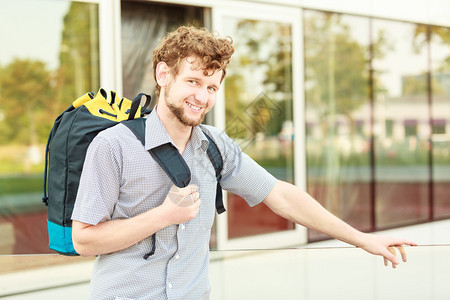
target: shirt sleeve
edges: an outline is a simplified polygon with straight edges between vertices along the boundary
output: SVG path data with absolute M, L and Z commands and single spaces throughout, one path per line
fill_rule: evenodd
M 222 177 L 221 184 L 222 188 L 244 198 L 248 205 L 252 207 L 262 202 L 267 196 L 273 188 L 277 180 L 274 176 L 267 171 L 241 150 L 238 144 L 229 137 L 224 132 L 214 128 L 210 128 L 215 132 L 215 138 L 224 160 L 224 166 L 222 172 Z
M 110 220 L 120 193 L 121 177 L 121 158 L 118 150 L 114 151 L 114 140 L 106 139 L 99 134 L 91 143 L 88 148 L 81 176 L 77 195 L 72 216 L 72 220 L 76 220 L 87 224 L 96 225 L 101 222 Z

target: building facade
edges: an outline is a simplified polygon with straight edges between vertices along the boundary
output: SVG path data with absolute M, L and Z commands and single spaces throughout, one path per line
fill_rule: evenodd
M 5 25 L 0 30 L 3 47 L 0 51 L 0 216 L 0 254 L 22 254 L 47 253 L 45 206 L 40 203 L 45 142 L 55 118 L 80 95 L 103 87 L 131 99 L 140 92 L 153 93 L 152 50 L 166 32 L 182 24 L 206 27 L 233 39 L 236 51 L 214 109 L 206 121 L 222 129 L 239 143 L 242 149 L 275 176 L 304 188 L 330 211 L 359 229 L 371 232 L 450 218 L 450 50 L 450 4 L 444 1 L 329 1 L 289 0 L 231 1 L 220 0 L 150 1 L 91 0 L 87 1 L 27 0 L 14 1 L 0 0 L 0 14 Z M 235 195 L 227 193 L 227 214 L 217 216 L 210 247 L 217 249 L 266 248 L 301 245 L 327 237 L 281 219 L 262 205 L 250 209 Z

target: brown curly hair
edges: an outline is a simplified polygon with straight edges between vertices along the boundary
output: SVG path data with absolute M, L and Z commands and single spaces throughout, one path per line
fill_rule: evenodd
M 156 65 L 161 61 L 166 63 L 170 69 L 171 75 L 175 77 L 178 73 L 181 60 L 190 56 L 194 56 L 201 59 L 200 64 L 203 68 L 205 75 L 208 75 L 208 70 L 222 70 L 223 72 L 221 80 L 223 80 L 226 74 L 226 68 L 230 61 L 231 57 L 234 52 L 233 42 L 231 37 L 221 38 L 210 32 L 205 28 L 201 28 L 181 26 L 177 29 L 167 34 L 160 46 L 153 51 L 153 72 L 156 83 Z M 156 84 L 156 93 L 159 97 L 160 85 Z

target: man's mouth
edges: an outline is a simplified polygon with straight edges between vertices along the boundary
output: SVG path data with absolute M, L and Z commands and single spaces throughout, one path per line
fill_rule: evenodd
M 201 110 L 201 107 L 196 106 L 188 102 L 186 102 L 188 106 L 194 110 L 199 111 Z

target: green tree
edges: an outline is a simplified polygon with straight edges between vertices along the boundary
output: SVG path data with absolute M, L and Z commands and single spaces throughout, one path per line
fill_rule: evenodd
M 338 14 L 322 12 L 305 11 L 304 18 L 304 37 L 306 115 L 307 119 L 320 125 L 322 133 L 320 140 L 311 135 L 307 136 L 308 153 L 307 157 L 308 165 L 319 166 L 324 172 L 320 179 L 310 178 L 312 182 L 320 183 L 321 195 L 316 195 L 330 211 L 345 218 L 345 213 L 340 210 L 348 200 L 345 196 L 346 187 L 342 183 L 346 181 L 346 176 L 342 174 L 343 166 L 369 161 L 369 154 L 355 151 L 356 142 L 359 138 L 356 132 L 356 123 L 354 119 L 354 113 L 363 106 L 369 104 L 370 98 L 369 83 L 371 72 L 369 63 L 373 56 L 382 57 L 386 45 L 385 40 L 385 35 L 381 34 L 378 40 L 364 43 L 354 36 L 357 27 L 367 28 L 367 37 L 369 37 L 370 19 L 346 16 Z M 345 156 L 339 150 L 337 136 L 347 140 L 347 136 L 340 136 L 336 129 L 340 119 L 346 119 L 349 128 L 348 141 L 351 148 Z
M 44 62 L 22 59 L 16 59 L 2 69 L 0 88 L 0 98 L 2 102 L 0 109 L 0 129 L 3 133 L 0 137 L 0 144 L 13 143 L 25 144 L 40 143 L 45 143 L 54 119 L 78 97 L 89 91 L 95 91 L 99 88 L 98 29 L 98 5 L 73 2 L 68 12 L 64 18 L 64 26 L 61 45 L 59 66 L 55 71 L 48 70 Z
M 243 121 L 241 125 L 242 132 L 247 128 L 248 138 L 253 138 L 256 133 L 262 131 L 267 135 L 277 135 L 280 131 L 284 120 L 292 120 L 292 83 L 291 76 L 292 72 L 291 43 L 291 31 L 289 25 L 279 24 L 275 25 L 270 22 L 264 22 L 253 20 L 241 20 L 238 24 L 233 38 L 238 49 L 231 65 L 226 84 L 227 106 L 226 115 L 227 121 L 232 121 L 238 116 Z
M 72 2 L 68 12 L 65 16 L 63 22 L 64 23 L 60 51 L 60 66 L 57 72 L 56 81 L 57 85 L 56 92 L 57 90 L 56 98 L 59 102 L 58 113 L 72 103 L 76 98 L 90 91 L 96 92 L 99 88 L 99 56 L 98 33 L 98 5 L 76 2 Z
M 450 28 L 437 26 L 418 24 L 415 29 L 413 45 L 418 51 L 423 48 L 428 46 L 430 42 L 431 44 L 440 43 L 446 46 L 450 46 Z M 443 82 L 439 80 L 436 74 L 448 74 L 450 71 L 450 51 L 448 51 L 448 55 L 441 60 L 438 64 L 432 71 L 432 87 L 433 95 L 436 95 L 450 93 L 450 88 Z M 431 52 L 429 55 L 433 56 L 433 46 L 431 46 Z M 411 82 L 410 89 L 415 89 Z M 437 59 L 433 57 L 434 61 Z
M 347 117 L 354 131 L 352 113 L 360 107 L 368 102 L 369 96 L 369 72 L 367 64 L 368 60 L 368 45 L 362 45 L 351 36 L 349 27 L 341 22 L 341 16 L 336 14 L 324 13 L 320 17 L 316 14 L 311 18 L 305 18 L 305 67 L 306 97 L 309 105 L 313 106 L 321 120 L 325 121 L 324 128 L 329 134 L 330 126 L 335 126 L 326 121 L 340 115 Z
M 48 134 L 50 127 L 48 124 L 49 113 L 47 108 L 52 104 L 51 73 L 47 69 L 44 63 L 39 61 L 25 60 L 16 59 L 3 69 L 0 98 L 3 116 L 0 122 L 0 129 L 2 133 L 0 140 L 0 144 L 12 143 L 25 144 L 30 144 L 43 143 Z

